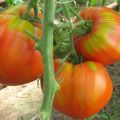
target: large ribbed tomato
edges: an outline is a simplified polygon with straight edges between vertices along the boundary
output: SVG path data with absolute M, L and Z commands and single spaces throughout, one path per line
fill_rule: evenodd
M 81 54 L 87 58 L 87 59 L 97 61 L 104 64 L 111 64 L 115 62 L 120 61 L 120 17 L 117 12 L 116 12 L 111 9 L 103 7 L 95 7 L 91 8 L 88 8 L 82 11 L 81 13 L 81 17 L 86 20 L 91 20 L 93 24 L 91 31 L 87 34 L 83 36 L 81 36 L 75 37 L 75 40 L 77 52 Z
M 108 73 L 102 64 L 95 62 L 88 61 L 80 64 L 74 65 L 73 65 L 70 63 L 65 63 L 65 64 L 60 74 L 58 75 L 57 80 L 62 80 L 60 83 L 60 90 L 58 91 L 57 92 L 55 96 L 53 105 L 55 109 L 67 115 L 80 120 L 91 116 L 95 114 L 103 108 L 110 99 L 111 97 L 113 88 L 111 79 Z M 55 63 L 57 62 L 57 67 L 59 62 L 60 61 L 57 61 Z
M 26 31 L 28 31 L 34 33 L 36 32 L 36 28 L 34 28 L 32 24 L 26 21 L 15 15 L 7 14 L 2 13 L 0 16 L 0 83 L 6 84 L 9 85 L 17 85 L 27 83 L 37 79 L 40 74 L 43 74 L 42 60 L 40 52 L 36 50 L 34 50 L 35 43 L 34 40 L 29 37 L 25 32 Z

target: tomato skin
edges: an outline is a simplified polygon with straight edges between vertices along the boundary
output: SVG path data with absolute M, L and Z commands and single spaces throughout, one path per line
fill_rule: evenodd
M 39 75 L 43 74 L 43 70 L 42 59 L 40 52 L 38 50 L 34 50 L 35 43 L 34 40 L 29 37 L 25 32 L 25 31 L 29 31 L 30 32 L 35 33 L 35 29 L 32 24 L 26 21 L 21 19 L 17 16 L 13 15 L 1 14 L 0 17 L 0 58 L 0 83 L 2 83 L 8 85 L 18 85 L 27 83 L 32 81 L 38 78 Z
M 77 65 L 73 65 L 70 63 L 65 63 L 63 70 L 61 72 L 57 78 L 57 80 L 59 80 L 63 79 L 63 80 L 60 84 L 60 90 L 58 91 L 57 92 L 54 99 L 53 107 L 57 110 L 75 119 L 84 119 L 90 117 L 90 116 L 95 114 L 103 108 L 110 99 L 111 97 L 113 88 L 111 79 L 108 73 L 102 64 L 95 62 L 88 61 Z M 57 59 L 57 63 L 58 65 L 58 61 Z
M 87 34 L 83 36 L 78 36 L 74 38 L 75 42 L 75 46 L 78 53 L 82 54 L 84 56 L 89 60 L 91 60 L 99 62 L 103 64 L 112 64 L 118 61 L 120 61 L 120 33 L 119 35 L 120 27 L 120 17 L 117 12 L 116 12 L 111 9 L 103 7 L 95 7 L 91 8 L 88 8 L 82 11 L 81 13 L 81 17 L 86 20 L 92 20 L 93 22 L 93 26 L 91 31 Z

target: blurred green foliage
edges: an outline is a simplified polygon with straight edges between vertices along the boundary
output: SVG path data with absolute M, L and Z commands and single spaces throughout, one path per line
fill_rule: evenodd
M 22 4 L 23 2 L 23 0 L 6 0 L 7 4 L 9 5 L 13 5 Z

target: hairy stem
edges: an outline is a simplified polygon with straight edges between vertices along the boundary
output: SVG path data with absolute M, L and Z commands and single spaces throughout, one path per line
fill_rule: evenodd
M 55 9 L 56 5 L 55 0 L 44 0 L 44 14 L 43 29 L 42 44 L 43 42 L 42 46 L 43 46 L 41 51 L 42 51 L 43 60 L 44 70 L 44 91 L 43 89 L 44 94 L 43 101 L 41 109 L 41 116 L 42 120 L 50 120 L 51 114 L 52 105 L 55 93 L 57 91 L 58 87 L 58 85 L 55 79 L 53 63 L 53 25 L 54 27 L 53 23 L 55 15 Z

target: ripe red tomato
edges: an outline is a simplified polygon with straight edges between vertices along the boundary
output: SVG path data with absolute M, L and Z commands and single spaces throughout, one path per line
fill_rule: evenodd
M 6 14 L 5 15 L 4 13 L 0 15 L 0 83 L 2 83 L 8 85 L 18 85 L 27 83 L 32 81 L 38 78 L 39 75 L 43 74 L 43 71 L 42 60 L 40 52 L 38 50 L 34 50 L 35 43 L 34 40 L 29 37 L 24 31 L 28 31 L 34 33 L 35 33 L 35 29 L 32 24 L 26 21 L 19 18 L 18 16 Z
M 120 32 L 119 34 L 120 28 L 120 17 L 117 12 L 114 11 L 108 8 L 100 7 L 95 7 L 91 8 L 88 8 L 81 12 L 81 17 L 86 20 L 91 20 L 93 24 L 91 31 L 87 34 L 83 36 L 78 36 L 74 38 L 75 42 L 75 45 L 77 52 L 81 54 L 87 58 L 87 59 L 97 61 L 103 64 L 110 64 L 114 63 L 118 61 L 120 61 Z
M 57 110 L 63 113 L 76 119 L 84 119 L 91 116 L 95 114 L 103 108 L 110 99 L 111 97 L 113 88 L 111 79 L 108 73 L 102 64 L 95 62 L 88 61 L 80 64 L 74 65 L 73 65 L 70 63 L 65 63 L 63 68 L 60 74 L 58 75 L 57 80 L 59 80 L 63 79 L 64 80 L 60 82 L 60 90 L 58 91 L 57 92 L 54 99 L 53 107 Z M 57 69 L 59 64 L 59 62 L 57 59 Z

